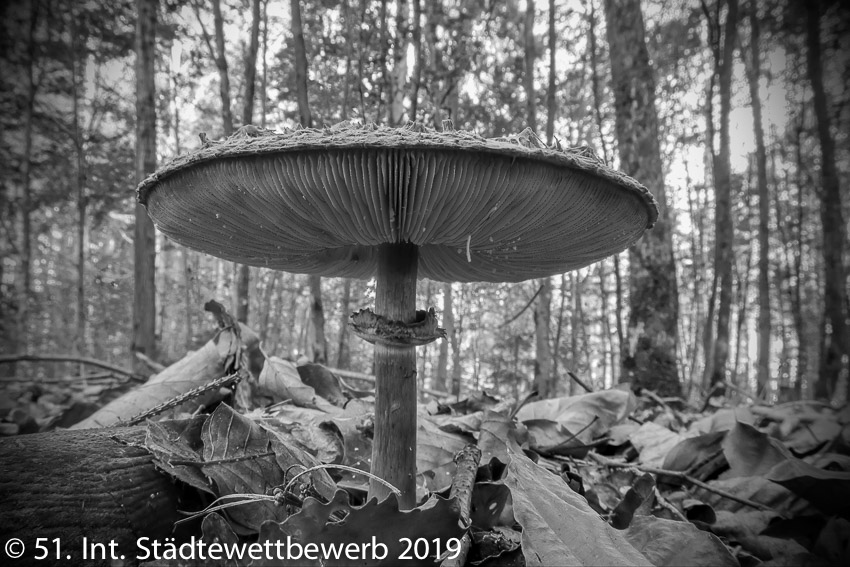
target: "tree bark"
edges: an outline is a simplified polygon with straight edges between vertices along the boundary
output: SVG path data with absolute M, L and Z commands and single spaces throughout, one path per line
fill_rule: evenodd
M 812 86 L 819 144 L 821 151 L 821 218 L 823 235 L 824 287 L 824 327 L 822 335 L 820 369 L 818 379 L 815 385 L 815 396 L 819 399 L 831 399 L 841 378 L 846 378 L 848 369 L 846 360 L 850 360 L 850 330 L 847 323 L 849 309 L 843 253 L 847 239 L 846 228 L 842 210 L 841 191 L 835 156 L 835 143 L 831 131 L 831 120 L 823 80 L 823 67 L 821 59 L 821 41 L 820 36 L 821 0 L 813 0 L 806 3 L 807 15 L 806 19 L 808 63 L 808 76 Z
M 14 327 L 9 335 L 10 343 L 10 352 L 17 352 L 22 345 L 28 345 L 28 321 L 32 274 L 31 199 L 32 148 L 33 144 L 33 118 L 37 87 L 35 80 L 36 52 L 37 45 L 35 36 L 38 20 L 39 2 L 33 0 L 29 4 L 27 47 L 26 98 L 23 119 L 23 134 L 24 138 L 21 168 L 21 182 L 19 194 L 14 207 L 16 230 L 18 237 L 19 266 L 16 274 L 15 297 L 16 314 Z M 15 370 L 12 366 L 10 375 L 15 376 Z
M 212 4 L 214 17 L 214 25 L 215 43 L 216 47 L 214 56 L 220 79 L 219 86 L 220 98 L 222 106 L 222 116 L 224 136 L 230 136 L 233 132 L 233 120 L 231 107 L 229 74 L 226 56 L 223 23 L 223 18 L 221 10 L 221 0 L 212 0 Z
M 557 110 L 556 95 L 556 55 L 557 39 L 555 27 L 556 13 L 555 0 L 549 0 L 548 12 L 548 38 L 549 60 L 549 70 L 547 96 L 547 111 L 546 134 L 547 144 L 552 144 L 554 140 L 554 123 Z
M 459 308 L 454 319 L 452 332 L 449 337 L 452 350 L 451 393 L 458 402 L 460 398 L 461 388 L 462 368 L 460 343 L 463 326 L 463 311 Z M 466 305 L 465 300 L 463 283 L 460 282 L 461 294 L 459 305 Z
M 309 103 L 308 88 L 308 63 L 299 0 L 290 0 L 290 6 L 295 49 L 296 93 L 301 124 L 306 128 L 312 127 L 312 116 Z M 321 277 L 316 275 L 309 275 L 309 282 L 311 301 L 310 307 L 311 335 L 308 339 L 309 351 L 312 361 L 323 364 L 327 362 L 327 346 L 324 328 L 324 314 L 321 290 Z
M 550 333 L 551 311 L 551 278 L 541 278 L 538 282 L 540 289 L 534 311 L 535 337 L 534 390 L 538 391 L 540 398 L 544 399 L 557 394 L 552 373 L 552 357 Z
M 260 6 L 261 0 L 252 0 L 252 22 L 248 52 L 245 57 L 245 93 L 242 120 L 243 125 L 253 124 L 256 73 L 256 62 L 259 49 L 259 36 L 261 15 Z M 237 272 L 236 291 L 237 306 L 236 311 L 236 320 L 247 324 L 249 311 L 250 267 L 244 264 L 238 266 Z
M 758 280 L 759 300 L 757 373 L 758 395 L 766 394 L 770 377 L 770 349 L 771 337 L 769 240 L 770 200 L 767 179 L 766 151 L 765 147 L 761 100 L 759 94 L 760 64 L 760 28 L 757 2 L 752 1 L 749 17 L 751 29 L 751 64 L 748 75 L 748 80 L 754 120 L 754 132 L 756 147 L 757 182 L 759 206 L 758 241 L 759 248 L 758 265 L 759 271 Z
M 630 312 L 628 330 L 633 349 L 627 343 L 628 352 L 624 359 L 620 381 L 630 381 L 634 387 L 647 387 L 662 395 L 680 395 L 680 387 L 677 360 L 678 293 L 672 244 L 671 225 L 667 205 L 659 140 L 659 129 L 654 97 L 655 83 L 646 45 L 643 18 L 638 0 L 606 0 L 605 8 L 616 112 L 616 126 L 621 166 L 624 171 L 651 189 L 658 204 L 659 218 L 654 228 L 629 249 L 630 269 Z
M 731 90 L 733 53 L 736 43 L 737 33 L 738 5 L 737 0 L 727 0 L 727 11 L 721 48 L 720 39 L 716 38 L 714 51 L 720 103 L 719 130 L 719 148 L 713 159 L 713 170 L 715 190 L 715 272 L 719 287 L 716 330 L 711 378 L 711 386 L 726 381 L 728 369 L 732 291 L 733 282 L 732 273 L 734 230 L 732 214 L 732 182 L 731 177 L 729 119 L 731 108 Z
M 136 0 L 138 15 L 136 29 L 136 144 L 135 175 L 137 184 L 156 169 L 156 121 L 155 98 L 155 32 L 157 20 L 157 0 Z M 155 327 L 156 301 L 155 282 L 155 229 L 144 207 L 137 204 L 135 210 L 134 271 L 133 337 L 132 350 L 143 353 L 150 358 L 156 358 Z
M 407 0 L 397 0 L 396 9 L 395 41 L 393 47 L 393 68 L 391 74 L 390 108 L 389 119 L 390 125 L 401 125 L 404 115 L 404 105 L 407 77 L 407 52 L 409 28 L 409 8 Z
M 524 31 L 524 59 L 525 65 L 523 79 L 524 88 L 526 95 L 527 117 L 528 127 L 537 132 L 537 124 L 536 107 L 537 103 L 534 85 L 534 64 L 536 57 L 535 49 L 534 30 L 535 9 L 534 0 L 527 0 L 523 31 Z
M 421 79 L 423 63 L 422 50 L 422 30 L 421 26 L 422 8 L 421 4 L 422 0 L 412 0 L 413 4 L 413 15 L 412 38 L 414 49 L 414 67 L 411 79 L 410 92 L 410 120 L 415 121 L 417 120 L 419 105 L 419 92 L 421 85 Z
M 324 327 L 325 327 L 325 322 L 322 298 L 321 277 L 316 275 L 309 275 L 310 299 L 310 335 L 307 340 L 308 348 L 307 350 L 312 362 L 323 364 L 327 364 L 327 344 Z
M 139 446 L 144 443 L 146 427 L 116 428 L 81 431 L 60 431 L 0 438 L 0 451 L 4 456 L 0 474 L 0 503 L 4 512 L 0 516 L 0 535 L 4 541 L 15 538 L 34 543 L 34 537 L 44 538 L 49 553 L 47 564 L 65 562 L 69 556 L 68 564 L 109 566 L 115 563 L 107 558 L 82 561 L 83 538 L 91 542 L 116 542 L 116 556 L 123 554 L 130 558 L 138 556 L 137 538 L 146 537 L 161 541 L 173 536 L 174 523 L 178 520 L 179 495 L 174 480 L 156 470 L 148 452 Z M 34 559 L 36 549 L 28 544 L 27 555 L 15 561 L 15 565 L 41 565 L 46 562 Z M 54 538 L 60 538 L 61 561 L 57 558 Z
M 87 213 L 85 154 L 82 127 L 80 123 L 80 82 L 84 80 L 87 52 L 83 46 L 81 54 L 77 29 L 77 18 L 72 10 L 69 17 L 70 25 L 71 88 L 72 102 L 72 142 L 74 146 L 75 167 L 74 186 L 77 204 L 77 239 L 76 243 L 77 277 L 75 294 L 76 304 L 75 334 L 74 347 L 78 355 L 86 354 L 86 302 L 85 289 L 86 245 L 87 233 L 86 229 Z M 83 59 L 83 69 L 80 71 L 78 58 Z
M 443 283 L 443 307 L 442 322 L 450 341 L 440 341 L 437 367 L 433 389 L 444 391 L 449 391 L 449 374 L 448 370 L 449 352 L 449 343 L 455 335 L 455 328 L 452 293 L 452 283 Z
M 341 300 L 340 321 L 340 330 L 338 343 L 337 362 L 336 367 L 340 369 L 349 369 L 351 358 L 349 342 L 348 322 L 350 315 L 351 289 L 352 278 L 345 278 L 343 282 L 343 295 Z

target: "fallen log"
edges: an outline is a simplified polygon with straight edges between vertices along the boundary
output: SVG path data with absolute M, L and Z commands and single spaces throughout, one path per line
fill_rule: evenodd
M 136 564 L 137 538 L 146 537 L 159 541 L 175 536 L 172 532 L 179 505 L 178 489 L 171 479 L 156 469 L 148 452 L 140 446 L 144 442 L 145 427 L 52 432 L 0 438 L 0 539 L 5 543 L 15 537 L 23 543 L 24 555 L 14 562 L 15 566 L 65 564 L 89 565 Z M 116 556 L 125 555 L 124 562 L 112 560 L 112 550 Z M 93 543 L 104 544 L 105 548 L 91 547 Z M 40 560 L 34 558 L 47 552 L 47 556 Z M 87 558 L 83 561 L 84 541 Z

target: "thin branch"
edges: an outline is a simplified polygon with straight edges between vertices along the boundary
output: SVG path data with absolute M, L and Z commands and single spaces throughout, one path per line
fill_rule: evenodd
M 521 310 L 513 317 L 506 322 L 502 323 L 501 327 L 507 326 L 521 316 L 531 305 L 542 290 L 543 286 L 541 285 L 535 293 L 529 300 Z
M 592 452 L 587 454 L 599 464 L 613 468 L 632 469 L 652 474 L 677 478 L 733 501 L 759 510 L 772 512 L 782 515 L 777 511 L 765 505 L 755 501 L 740 497 L 725 490 L 710 485 L 693 477 L 682 471 L 676 471 L 663 469 L 630 463 L 618 462 Z
M 15 363 L 23 361 L 30 362 L 70 362 L 78 364 L 83 364 L 102 368 L 124 376 L 127 376 L 135 380 L 142 381 L 147 380 L 144 376 L 124 369 L 102 361 L 90 358 L 70 355 L 42 355 L 16 354 L 14 355 L 6 355 L 0 356 L 0 364 L 9 363 Z

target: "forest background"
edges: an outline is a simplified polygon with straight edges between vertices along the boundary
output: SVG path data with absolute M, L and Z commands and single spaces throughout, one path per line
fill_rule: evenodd
M 582 383 L 595 390 L 627 380 L 663 394 L 703 400 L 718 385 L 734 395 L 771 401 L 807 398 L 845 400 L 850 344 L 847 220 L 850 216 L 850 103 L 850 6 L 837 0 L 798 1 L 478 0 L 117 0 L 113 2 L 33 0 L 2 2 L 2 94 L 0 98 L 0 354 L 3 379 L 30 382 L 62 380 L 80 369 L 76 364 L 22 364 L 17 355 L 74 355 L 128 367 L 141 364 L 134 351 L 167 365 L 207 341 L 214 327 L 201 308 L 209 298 L 221 301 L 260 335 L 266 353 L 366 373 L 372 371 L 372 347 L 347 334 L 348 314 L 374 301 L 374 282 L 302 276 L 236 265 L 186 249 L 155 233 L 133 190 L 139 180 L 170 159 L 199 147 L 201 133 L 210 140 L 230 135 L 246 124 L 272 129 L 329 126 L 344 120 L 400 126 L 414 119 L 437 129 L 454 127 L 492 138 L 531 129 L 546 143 L 588 147 L 604 161 L 646 184 L 661 204 L 660 222 L 633 249 L 575 272 L 520 284 L 418 282 L 419 306 L 435 306 L 449 339 L 418 350 L 419 379 L 424 388 L 460 395 L 483 387 L 499 395 L 520 396 L 536 388 L 544 397 L 575 393 Z

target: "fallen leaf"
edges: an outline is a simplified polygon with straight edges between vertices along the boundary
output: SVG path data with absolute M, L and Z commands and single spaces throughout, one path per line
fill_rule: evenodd
M 629 528 L 624 533 L 631 545 L 657 567 L 668 566 L 679 566 L 700 567 L 719 566 L 738 567 L 739 563 L 717 536 L 700 530 L 695 526 L 687 522 L 661 519 L 653 516 L 635 516 Z

